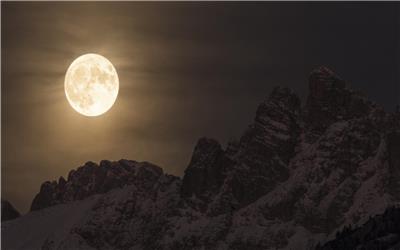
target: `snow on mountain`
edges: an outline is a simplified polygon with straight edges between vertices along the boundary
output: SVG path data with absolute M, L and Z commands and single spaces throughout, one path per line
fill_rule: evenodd
M 380 107 L 349 87 L 347 83 L 326 67 L 321 67 L 311 72 L 309 84 L 310 89 L 306 104 L 302 108 L 299 97 L 289 89 L 280 87 L 274 89 L 268 99 L 259 105 L 254 121 L 239 139 L 231 142 L 224 148 L 215 140 L 203 137 L 198 141 L 183 179 L 163 173 L 162 169 L 149 163 L 121 160 L 116 162 L 102 161 L 99 165 L 89 162 L 76 170 L 72 170 L 66 180 L 61 177 L 58 182 L 45 182 L 32 203 L 31 212 L 19 218 L 2 224 L 2 242 L 4 249 L 274 249 L 313 249 L 317 243 L 332 239 L 336 233 L 347 225 L 362 225 L 369 218 L 400 202 L 400 114 L 386 112 Z

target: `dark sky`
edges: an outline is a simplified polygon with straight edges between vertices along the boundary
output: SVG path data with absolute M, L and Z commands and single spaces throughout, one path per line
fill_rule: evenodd
M 188 162 L 197 139 L 202 136 L 214 137 L 224 144 L 231 138 L 237 138 L 252 120 L 257 106 L 269 93 L 272 88 L 278 85 L 291 87 L 303 97 L 307 94 L 307 79 L 310 71 L 317 66 L 325 64 L 388 110 L 393 110 L 400 98 L 399 39 L 400 23 L 398 3 L 375 4 L 323 3 L 210 3 L 141 3 L 137 2 L 107 3 L 69 2 L 65 3 L 15 2 L 1 2 L 2 51 L 1 94 L 2 114 L 2 195 L 25 213 L 43 181 L 57 179 L 87 161 L 116 160 L 123 158 L 152 162 L 163 167 L 166 172 L 181 176 Z M 118 98 L 112 109 L 100 117 L 85 117 L 74 111 L 68 103 L 64 93 L 64 76 L 69 65 L 76 57 L 89 52 L 98 53 L 108 58 L 114 65 L 119 75 L 120 89 Z

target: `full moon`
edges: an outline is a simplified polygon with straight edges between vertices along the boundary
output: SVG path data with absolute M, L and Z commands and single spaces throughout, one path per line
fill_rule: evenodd
M 89 53 L 91 54 L 85 54 L 75 59 L 69 67 L 66 73 L 64 85 L 65 89 L 65 93 L 69 103 L 79 113 L 86 116 L 98 116 L 108 111 L 113 105 L 117 97 L 119 89 L 119 81 L 117 73 L 111 62 L 106 58 L 97 54 Z

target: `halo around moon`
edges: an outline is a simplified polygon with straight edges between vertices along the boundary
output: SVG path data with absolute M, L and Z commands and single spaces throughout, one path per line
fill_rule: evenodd
M 116 71 L 110 60 L 100 55 L 91 53 L 89 54 L 85 54 L 75 59 L 69 67 L 66 73 L 64 84 L 66 96 L 71 106 L 79 113 L 86 116 L 98 116 L 105 113 L 112 107 L 116 100 L 119 89 L 119 79 Z

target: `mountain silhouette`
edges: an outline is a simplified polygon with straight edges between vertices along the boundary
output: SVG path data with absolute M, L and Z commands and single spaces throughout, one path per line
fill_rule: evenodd
M 274 88 L 268 98 L 258 106 L 254 120 L 239 138 L 230 142 L 225 148 L 216 140 L 209 138 L 200 138 L 195 147 L 190 161 L 182 178 L 167 174 L 159 167 L 147 162 L 138 162 L 129 160 L 88 162 L 75 170 L 71 170 L 66 179 L 43 183 L 31 206 L 31 211 L 22 217 L 2 223 L 2 242 L 4 249 L 222 249 L 338 249 L 330 242 L 337 234 L 349 227 L 361 227 L 370 217 L 383 213 L 400 202 L 400 114 L 387 112 L 357 91 L 350 88 L 349 84 L 325 66 L 311 71 L 309 82 L 309 94 L 303 106 L 299 97 L 289 88 L 280 87 Z

